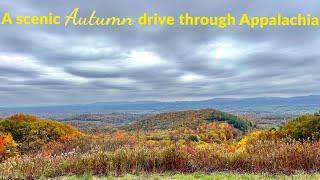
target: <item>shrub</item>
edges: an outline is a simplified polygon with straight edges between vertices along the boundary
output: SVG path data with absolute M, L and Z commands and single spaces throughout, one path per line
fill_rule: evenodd
M 262 141 L 264 142 L 271 141 L 280 141 L 282 138 L 281 134 L 277 131 L 275 130 L 263 131 L 265 130 L 262 130 L 258 131 L 254 131 L 242 137 L 238 144 L 241 148 L 245 148 L 247 145 L 251 145 Z
M 319 140 L 320 138 L 320 117 L 316 114 L 312 115 L 304 115 L 297 118 L 286 123 L 280 130 L 281 133 L 288 138 L 300 141 L 311 140 Z
M 0 133 L 0 162 L 10 157 L 12 157 L 16 155 L 17 149 L 17 145 L 13 139 L 11 135 L 1 135 Z

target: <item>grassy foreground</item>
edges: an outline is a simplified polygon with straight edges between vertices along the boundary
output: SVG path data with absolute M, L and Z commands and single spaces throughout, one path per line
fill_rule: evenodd
M 285 175 L 276 175 L 250 174 L 246 174 L 228 173 L 221 172 L 217 173 L 213 173 L 209 174 L 204 173 L 182 174 L 171 175 L 169 174 L 164 175 L 160 174 L 154 175 L 141 175 L 143 176 L 128 175 L 121 177 L 94 177 L 89 175 L 80 177 L 75 176 L 69 177 L 63 177 L 58 179 L 69 180 L 79 180 L 77 179 L 90 180 L 100 179 L 109 180 L 145 180 L 149 179 L 154 180 L 194 180 L 192 179 L 210 180 L 264 180 L 316 180 L 320 179 L 320 175 L 319 173 L 313 174 L 300 174 L 287 176 Z

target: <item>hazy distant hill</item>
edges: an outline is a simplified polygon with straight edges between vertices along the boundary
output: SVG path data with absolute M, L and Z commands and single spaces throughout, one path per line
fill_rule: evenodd
M 213 99 L 202 101 L 189 101 L 167 102 L 150 101 L 132 102 L 103 102 L 88 104 L 73 105 L 53 106 L 31 107 L 0 108 L 0 115 L 17 112 L 21 112 L 39 114 L 52 114 L 56 115 L 70 113 L 74 114 L 95 113 L 101 113 L 121 111 L 150 112 L 160 112 L 181 110 L 196 109 L 213 108 L 231 112 L 243 112 L 247 111 L 254 112 L 270 112 L 275 113 L 279 112 L 284 113 L 300 114 L 308 112 L 313 112 L 320 109 L 320 95 L 313 95 L 311 96 L 303 96 L 287 98 L 282 98 L 276 97 L 237 99 L 227 98 L 221 99 Z
M 72 123 L 81 122 L 89 122 L 98 123 L 98 124 L 102 123 L 105 125 L 120 125 L 129 123 L 143 119 L 146 115 L 147 114 L 132 113 L 128 113 L 122 112 L 124 113 L 116 113 L 96 114 L 91 114 L 93 113 L 87 114 L 73 115 L 69 117 L 67 117 L 61 120 L 61 121 L 66 122 L 74 122 Z

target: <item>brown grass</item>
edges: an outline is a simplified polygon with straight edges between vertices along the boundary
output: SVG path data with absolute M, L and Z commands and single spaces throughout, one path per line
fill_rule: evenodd
M 201 172 L 229 171 L 246 172 L 281 173 L 291 174 L 297 172 L 315 172 L 319 170 L 320 164 L 320 149 L 317 143 L 314 144 L 297 142 L 290 143 L 280 142 L 257 142 L 231 152 L 227 145 L 210 144 L 200 145 L 185 145 L 181 146 L 173 145 L 167 147 L 161 146 L 152 147 L 139 144 L 132 146 L 123 146 L 113 151 L 105 151 L 96 147 L 85 153 L 80 153 L 76 152 L 57 156 L 23 156 L 10 159 L 0 165 L 1 178 L 17 178 L 31 179 L 43 177 L 54 177 L 70 175 L 79 175 L 88 174 L 105 176 L 106 175 L 113 175 L 117 176 L 126 174 L 178 172 L 184 173 Z

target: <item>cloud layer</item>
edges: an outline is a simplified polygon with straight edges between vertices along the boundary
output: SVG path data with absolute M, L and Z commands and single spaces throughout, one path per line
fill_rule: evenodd
M 83 103 L 105 101 L 161 100 L 165 101 L 206 99 L 216 97 L 290 96 L 297 95 L 319 94 L 320 84 L 320 72 L 317 68 L 320 64 L 319 54 L 320 39 L 318 35 L 319 28 L 282 28 L 251 29 L 243 27 L 234 27 L 224 30 L 208 27 L 137 27 L 126 27 L 116 28 L 94 27 L 30 26 L 1 26 L 0 43 L 0 106 Z M 275 0 L 248 2 L 238 1 L 185 1 L 175 0 L 155 1 L 139 0 L 135 1 L 123 0 L 105 1 L 101 0 L 93 1 L 41 1 L 29 0 L 21 2 L 1 2 L 1 11 L 8 11 L 14 14 L 24 15 L 44 15 L 50 12 L 61 15 L 65 15 L 76 7 L 80 8 L 81 15 L 89 15 L 92 10 L 96 10 L 98 16 L 127 16 L 136 17 L 145 12 L 163 15 L 176 15 L 186 12 L 196 15 L 204 15 L 217 16 L 231 12 L 235 15 L 246 13 L 253 15 L 274 15 L 280 12 L 287 15 L 294 15 L 298 13 L 310 13 L 320 16 L 320 3 L 316 1 L 305 2 L 288 0 L 279 2 Z

